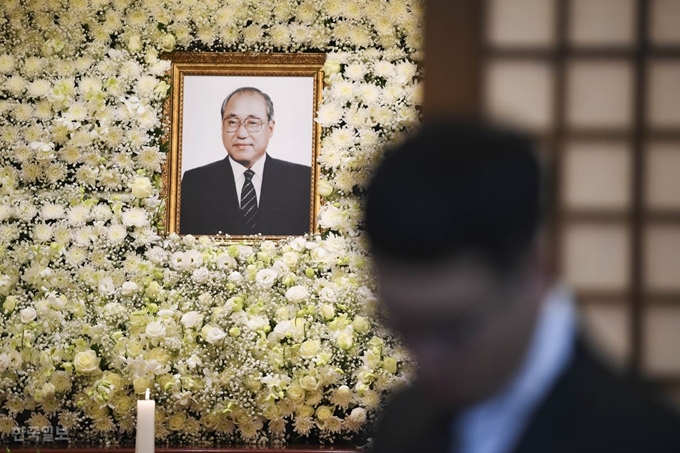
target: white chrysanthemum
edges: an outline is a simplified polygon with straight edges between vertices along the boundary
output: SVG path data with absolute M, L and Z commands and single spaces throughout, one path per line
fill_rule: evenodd
M 357 90 L 357 87 L 354 82 L 344 80 L 340 80 L 332 84 L 331 90 L 331 94 L 334 100 L 343 101 L 347 101 L 353 99 Z
M 24 221 L 29 221 L 33 219 L 38 213 L 38 209 L 33 204 L 28 201 L 22 201 L 17 207 L 15 211 L 16 216 L 20 219 Z
M 77 266 L 83 262 L 87 256 L 87 250 L 82 247 L 70 247 L 64 255 L 66 259 L 66 262 L 73 266 Z
M 149 76 L 144 76 L 139 78 L 136 85 L 137 94 L 141 96 L 149 96 L 153 91 L 159 82 L 155 77 Z
M 33 238 L 39 242 L 47 242 L 51 240 L 53 232 L 53 227 L 49 225 L 40 223 L 34 226 L 33 231 Z
M 92 208 L 92 215 L 95 220 L 102 221 L 106 221 L 112 218 L 113 213 L 111 209 L 108 205 L 102 204 L 98 204 Z
M 13 115 L 15 119 L 19 122 L 23 122 L 27 121 L 33 117 L 34 110 L 32 104 L 17 104 L 13 110 Z
M 342 162 L 346 159 L 347 155 L 345 152 L 343 152 L 337 147 L 333 144 L 329 146 L 322 146 L 323 151 L 319 157 L 319 163 L 323 166 L 330 168 L 336 168 L 340 166 Z
M 345 127 L 333 130 L 329 138 L 338 148 L 344 148 L 353 146 L 357 141 L 357 135 L 355 130 Z
M 160 171 L 161 165 L 163 161 L 163 154 L 154 149 L 155 148 L 146 147 L 138 154 L 137 159 L 137 163 L 144 169 L 155 172 Z
M 0 115 L 2 115 L 9 111 L 12 107 L 13 105 L 14 104 L 9 101 L 5 99 L 0 99 Z
M 397 101 L 404 97 L 406 93 L 402 85 L 400 85 L 397 83 L 388 83 L 383 89 L 381 97 L 382 104 L 387 105 L 391 105 L 396 104 Z
M 371 83 L 362 83 L 359 87 L 358 92 L 358 96 L 365 105 L 371 106 L 376 103 L 377 103 L 380 98 L 381 92 L 380 88 L 378 86 Z
M 63 218 L 65 214 L 65 210 L 63 205 L 58 204 L 54 203 L 47 203 L 42 207 L 41 211 L 41 217 L 47 220 L 59 219 Z
M 139 77 L 142 71 L 140 64 L 133 60 L 128 60 L 121 65 L 120 69 L 120 73 L 119 73 L 122 78 L 135 78 L 135 79 Z
M 82 159 L 82 153 L 80 149 L 75 146 L 66 146 L 59 151 L 59 157 L 67 163 L 72 164 L 79 163 Z
M 15 59 L 13 55 L 7 54 L 2 54 L 0 57 L 0 74 L 8 74 L 13 72 L 15 68 Z
M 20 76 L 14 76 L 8 78 L 5 82 L 5 89 L 14 95 L 18 95 L 22 93 L 26 88 L 26 83 L 25 79 Z
M 337 229 L 343 226 L 345 221 L 345 217 L 341 209 L 333 205 L 327 204 L 322 209 L 320 213 L 319 220 L 319 225 L 323 228 L 333 229 Z
M 34 77 L 38 75 L 45 67 L 47 63 L 46 59 L 38 57 L 28 57 L 24 62 L 23 69 L 23 73 L 30 77 Z
M 311 430 L 314 425 L 314 420 L 310 417 L 296 417 L 293 426 L 294 431 L 299 434 L 305 436 L 309 435 Z
M 13 157 L 15 161 L 20 162 L 25 162 L 33 158 L 34 154 L 33 150 L 29 147 L 25 145 L 18 145 L 14 150 Z
M 366 72 L 366 68 L 363 64 L 357 63 L 353 63 L 345 66 L 344 76 L 351 80 L 360 81 L 364 79 Z
M 34 98 L 46 96 L 51 90 L 51 85 L 49 81 L 40 79 L 32 82 L 27 86 L 27 93 L 29 96 Z
M 76 172 L 76 180 L 81 183 L 92 186 L 96 186 L 97 177 L 99 173 L 99 169 L 94 167 L 88 166 L 81 166 Z
M 125 226 L 120 224 L 111 225 L 108 229 L 107 236 L 109 242 L 115 245 L 121 244 L 125 239 L 127 235 L 127 230 Z
M 55 227 L 54 235 L 55 241 L 60 244 L 64 244 L 68 242 L 71 236 L 71 231 L 67 228 L 64 226 L 60 226 L 56 228 Z
M 17 128 L 9 125 L 0 128 L 0 139 L 7 143 L 14 143 L 18 140 L 19 134 Z
M 272 44 L 279 47 L 283 47 L 287 46 L 290 42 L 290 34 L 288 29 L 286 25 L 280 23 L 273 26 L 269 31 Z
M 67 175 L 67 171 L 64 165 L 57 163 L 53 163 L 55 164 L 50 164 L 45 167 L 44 172 L 45 176 L 48 181 L 52 183 L 56 183 L 64 180 Z
M 143 227 L 148 225 L 148 220 L 146 211 L 140 208 L 133 207 L 124 211 L 121 215 L 123 224 L 128 227 Z
M 102 91 L 103 85 L 102 81 L 96 78 L 90 77 L 85 77 L 80 80 L 79 85 L 79 91 L 84 94 L 93 94 L 98 93 Z
M 82 121 L 87 118 L 88 114 L 88 110 L 86 104 L 79 102 L 75 102 L 71 104 L 64 116 L 68 121 Z
M 67 218 L 71 225 L 79 226 L 87 222 L 90 218 L 90 211 L 88 207 L 84 205 L 77 205 L 70 208 L 68 212 Z
M 329 103 L 323 105 L 319 108 L 316 121 L 323 126 L 326 127 L 332 126 L 336 124 L 342 119 L 343 113 L 342 109 L 336 104 Z
M 381 60 L 374 63 L 374 72 L 378 77 L 388 78 L 392 77 L 395 73 L 395 69 L 394 65 L 390 62 L 385 60 Z

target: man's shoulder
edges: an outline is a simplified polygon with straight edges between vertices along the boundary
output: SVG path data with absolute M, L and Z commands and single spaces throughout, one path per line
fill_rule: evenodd
M 612 451 L 621 452 L 644 451 L 668 452 L 680 451 L 680 416 L 677 410 L 661 397 L 655 389 L 636 377 L 620 373 L 588 346 L 579 341 L 571 364 L 531 418 L 530 427 L 515 452 L 536 451 L 570 452 L 575 451 Z M 642 449 L 645 445 L 650 448 Z
M 184 174 L 184 178 L 191 178 L 204 177 L 213 174 L 222 172 L 224 168 L 225 162 L 225 158 L 202 166 L 196 167 L 186 171 Z
M 265 168 L 270 167 L 278 171 L 290 173 L 301 174 L 305 174 L 309 175 L 309 171 L 310 173 L 312 167 L 280 159 L 274 158 L 268 155 L 267 160 L 265 164 Z

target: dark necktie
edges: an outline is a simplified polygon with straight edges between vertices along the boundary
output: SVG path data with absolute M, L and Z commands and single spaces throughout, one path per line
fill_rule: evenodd
M 256 193 L 252 181 L 254 173 L 250 168 L 244 172 L 245 179 L 241 193 L 241 214 L 245 228 L 246 234 L 254 234 L 257 222 L 257 216 L 258 210 Z

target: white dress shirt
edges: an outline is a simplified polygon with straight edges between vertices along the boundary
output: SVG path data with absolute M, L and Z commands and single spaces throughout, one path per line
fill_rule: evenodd
M 535 330 L 523 363 L 515 376 L 505 388 L 498 394 L 461 413 L 450 428 L 458 436 L 451 436 L 459 440 L 458 449 L 451 448 L 459 453 L 509 453 L 514 449 L 532 414 L 550 391 L 558 378 L 568 365 L 573 354 L 577 321 L 573 294 L 565 287 L 558 284 L 549 291 L 538 316 Z
M 237 194 L 237 198 L 240 208 L 242 190 L 245 179 L 244 173 L 248 168 L 235 161 L 229 155 L 229 161 L 233 173 Z M 255 190 L 258 207 L 260 202 L 260 194 L 262 185 L 262 181 L 265 159 L 266 161 L 266 152 L 262 157 L 255 162 L 250 168 L 254 173 L 252 181 Z

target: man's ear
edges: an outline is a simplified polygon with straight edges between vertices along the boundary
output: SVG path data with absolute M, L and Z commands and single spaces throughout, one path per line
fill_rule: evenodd
M 273 134 L 275 125 L 275 120 L 270 120 L 268 124 L 269 136 L 271 138 Z

